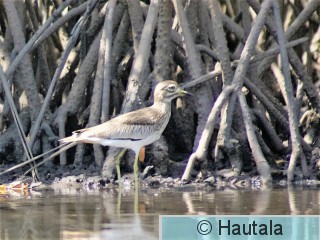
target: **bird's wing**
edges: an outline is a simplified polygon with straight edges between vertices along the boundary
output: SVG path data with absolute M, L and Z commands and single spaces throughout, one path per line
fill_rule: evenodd
M 94 137 L 98 138 L 111 139 L 142 139 L 148 136 L 159 129 L 159 120 L 164 116 L 155 109 L 151 108 L 142 109 L 132 112 L 127 113 L 114 118 L 102 124 L 89 128 L 78 130 L 73 133 L 79 138 Z

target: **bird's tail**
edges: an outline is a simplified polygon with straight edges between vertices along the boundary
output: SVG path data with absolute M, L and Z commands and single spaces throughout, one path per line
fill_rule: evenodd
M 63 143 L 67 143 L 76 142 L 80 141 L 82 136 L 83 136 L 82 134 L 87 130 L 85 129 L 79 129 L 81 130 L 74 131 L 72 135 L 68 137 L 60 139 L 59 142 L 63 144 Z
M 61 139 L 58 141 L 62 144 L 66 143 L 77 142 L 79 140 L 77 136 L 76 135 L 72 135 L 72 136 Z

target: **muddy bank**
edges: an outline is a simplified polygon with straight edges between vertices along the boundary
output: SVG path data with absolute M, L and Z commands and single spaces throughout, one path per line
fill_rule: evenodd
M 147 166 L 139 173 L 140 190 L 145 191 L 155 189 L 170 188 L 188 192 L 203 191 L 222 190 L 226 189 L 233 190 L 258 190 L 267 187 L 283 187 L 292 186 L 311 187 L 316 188 L 320 187 L 320 180 L 314 175 L 309 179 L 304 178 L 298 168 L 295 179 L 292 183 L 288 183 L 286 179 L 286 171 L 279 169 L 273 169 L 272 173 L 273 181 L 263 184 L 259 176 L 256 171 L 244 172 L 238 176 L 232 169 L 226 169 L 214 171 L 207 171 L 206 176 L 201 172 L 193 171 L 193 179 L 188 182 L 183 182 L 178 172 L 183 172 L 183 164 L 178 164 L 171 172 L 171 176 L 163 176 L 159 174 L 153 166 Z M 101 167 L 98 167 L 94 164 L 88 164 L 79 168 L 72 165 L 66 166 L 53 165 L 50 167 L 45 167 L 39 168 L 39 176 L 38 183 L 34 184 L 31 176 L 24 176 L 21 168 L 0 177 L 0 184 L 9 185 L 16 181 L 26 183 L 33 188 L 37 190 L 54 189 L 81 189 L 85 190 L 117 188 L 119 183 L 118 179 L 116 179 L 116 175 L 110 179 L 103 178 L 101 175 Z M 132 173 L 123 173 L 121 179 L 124 190 L 130 191 L 134 189 L 134 178 Z M 5 170 L 1 166 L 0 171 Z

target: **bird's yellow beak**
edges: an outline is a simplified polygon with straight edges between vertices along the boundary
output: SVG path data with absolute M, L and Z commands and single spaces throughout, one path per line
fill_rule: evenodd
M 188 95 L 193 96 L 193 94 L 182 89 L 180 89 L 179 92 L 179 94 L 183 95 L 181 96 Z

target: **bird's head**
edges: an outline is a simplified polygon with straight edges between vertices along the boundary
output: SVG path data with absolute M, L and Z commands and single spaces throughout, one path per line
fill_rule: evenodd
M 155 101 L 170 102 L 174 99 L 178 97 L 181 97 L 187 95 L 192 95 L 192 94 L 186 91 L 176 82 L 172 80 L 166 80 L 157 84 L 154 91 L 154 99 Z

